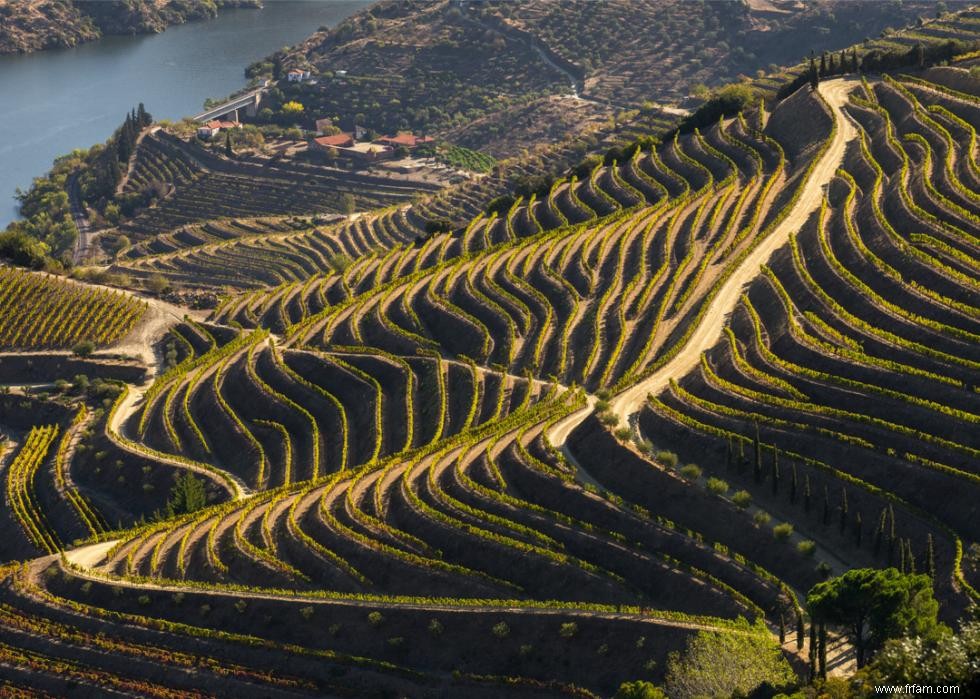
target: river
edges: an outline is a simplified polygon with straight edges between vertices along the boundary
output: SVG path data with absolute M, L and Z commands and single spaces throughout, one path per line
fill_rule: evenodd
M 324 25 L 331 27 L 368 4 L 371 0 L 266 0 L 264 9 L 231 9 L 222 11 L 217 19 L 174 26 L 161 34 L 130 37 L 109 37 L 74 48 L 0 57 L 0 229 L 17 217 L 15 188 L 27 189 L 34 177 L 44 174 L 57 156 L 104 141 L 123 120 L 127 111 L 141 101 L 156 119 L 175 119 L 201 112 L 204 99 L 227 95 L 245 86 L 244 67 L 286 45 L 298 43 Z

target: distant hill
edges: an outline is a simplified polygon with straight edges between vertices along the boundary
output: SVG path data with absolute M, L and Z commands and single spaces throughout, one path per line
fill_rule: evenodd
M 0 54 L 31 52 L 44 49 L 69 47 L 99 38 L 105 34 L 134 34 L 163 32 L 167 26 L 197 19 L 213 18 L 222 7 L 261 7 L 261 0 L 196 0 L 192 3 L 181 0 L 0 0 Z
M 412 130 L 446 137 L 469 148 L 488 151 L 498 158 L 513 156 L 532 143 L 550 140 L 592 121 L 600 121 L 650 103 L 690 107 L 701 101 L 705 88 L 773 72 L 778 66 L 795 65 L 809 54 L 872 41 L 904 25 L 927 25 L 938 14 L 936 3 L 820 0 L 816 2 L 690 2 L 674 0 L 614 0 L 598 3 L 587 0 L 510 2 L 381 0 L 330 29 L 323 28 L 303 43 L 251 66 L 252 77 L 273 77 L 294 65 L 314 70 L 311 84 L 290 84 L 270 106 L 296 99 L 319 117 L 331 117 L 346 130 L 356 121 L 379 131 Z M 555 95 L 570 96 L 576 96 L 555 107 Z M 952 10 L 965 4 L 947 3 Z

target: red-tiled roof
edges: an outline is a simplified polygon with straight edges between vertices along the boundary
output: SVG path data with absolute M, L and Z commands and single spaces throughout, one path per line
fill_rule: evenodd
M 353 136 L 348 133 L 340 133 L 332 135 L 315 138 L 316 143 L 323 146 L 346 147 L 353 145 L 354 141 Z

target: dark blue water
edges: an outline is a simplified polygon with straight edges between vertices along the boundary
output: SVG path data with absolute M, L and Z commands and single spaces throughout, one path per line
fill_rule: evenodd
M 108 37 L 76 48 L 0 57 L 0 229 L 16 217 L 15 188 L 28 188 L 32 178 L 45 173 L 56 156 L 105 140 L 122 121 L 127 111 L 142 100 L 155 118 L 177 119 L 200 112 L 205 98 L 225 96 L 245 86 L 244 67 L 284 46 L 299 43 L 323 25 L 332 26 L 368 4 L 371 0 L 267 0 L 265 9 L 224 10 L 217 19 L 171 27 L 163 34 L 131 37 Z

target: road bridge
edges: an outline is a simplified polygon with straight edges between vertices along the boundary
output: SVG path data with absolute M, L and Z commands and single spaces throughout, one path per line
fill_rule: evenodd
M 259 103 L 263 94 L 267 91 L 269 83 L 267 82 L 263 86 L 208 110 L 193 117 L 195 121 L 205 122 L 217 119 L 234 113 L 234 121 L 239 121 L 238 116 L 239 110 L 245 109 L 246 115 L 254 117 L 257 113 Z

